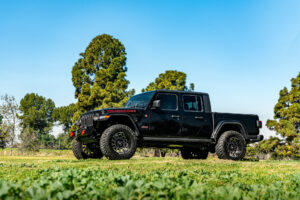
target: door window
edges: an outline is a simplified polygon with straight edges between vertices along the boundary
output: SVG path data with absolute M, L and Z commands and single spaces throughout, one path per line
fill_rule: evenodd
M 191 95 L 184 95 L 183 98 L 183 107 L 185 111 L 202 111 L 202 105 L 201 100 L 199 96 Z
M 177 95 L 171 94 L 158 94 L 156 98 L 156 100 L 160 100 L 161 104 L 161 109 L 164 110 L 177 110 Z

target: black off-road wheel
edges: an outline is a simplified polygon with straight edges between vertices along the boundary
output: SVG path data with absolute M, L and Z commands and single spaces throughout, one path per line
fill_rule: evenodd
M 100 142 L 100 148 L 103 153 L 107 158 L 111 160 L 115 160 L 130 159 L 134 154 L 136 150 L 137 146 L 137 138 L 133 130 L 127 126 L 125 125 L 120 124 L 116 124 L 111 126 L 104 131 L 101 137 Z
M 98 144 L 92 143 L 86 144 L 82 144 L 82 142 L 81 142 L 76 139 L 73 142 L 72 149 L 74 156 L 78 159 L 97 159 L 97 158 L 99 159 L 103 157 L 103 155 Z
M 181 155 L 183 159 L 206 159 L 208 156 L 208 150 L 204 150 L 195 148 L 184 148 L 179 151 L 181 151 Z
M 240 160 L 245 156 L 246 150 L 246 142 L 243 136 L 239 133 L 235 131 L 227 131 L 223 133 L 218 140 L 215 149 L 217 156 L 221 159 Z

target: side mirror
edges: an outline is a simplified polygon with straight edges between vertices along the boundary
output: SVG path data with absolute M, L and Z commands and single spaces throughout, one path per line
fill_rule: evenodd
M 159 100 L 155 100 L 154 102 L 153 100 L 152 109 L 155 109 L 160 108 L 161 105 L 161 101 Z

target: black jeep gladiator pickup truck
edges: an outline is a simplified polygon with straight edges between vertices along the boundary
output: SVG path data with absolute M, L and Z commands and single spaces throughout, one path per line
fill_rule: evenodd
M 246 144 L 263 140 L 263 135 L 259 135 L 259 128 L 261 128 L 262 124 L 257 115 L 221 113 L 212 112 L 210 102 L 209 95 L 205 93 L 182 91 L 157 90 L 139 94 L 130 98 L 123 108 L 111 108 L 92 111 L 83 114 L 76 123 L 78 130 L 70 132 L 70 137 L 74 138 L 73 145 L 73 153 L 77 159 L 98 158 L 105 156 L 109 159 L 115 160 L 120 159 L 128 159 L 132 157 L 138 147 L 176 148 L 180 149 L 183 159 L 206 159 L 209 152 L 216 153 L 219 158 L 226 159 L 239 160 L 243 158 L 246 152 Z

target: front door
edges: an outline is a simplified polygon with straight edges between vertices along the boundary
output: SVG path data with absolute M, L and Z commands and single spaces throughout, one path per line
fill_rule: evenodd
M 211 116 L 211 114 L 207 113 L 204 112 L 202 97 L 201 95 L 183 94 L 181 98 L 182 98 L 183 109 L 182 114 L 182 130 L 181 134 L 183 137 L 198 138 L 209 138 L 212 131 L 211 128 L 212 121 Z
M 150 109 L 149 116 L 149 137 L 173 137 L 180 136 L 181 130 L 181 117 L 179 111 L 178 99 L 178 95 L 176 94 L 162 93 L 158 93 L 154 99 L 155 100 L 160 100 L 161 104 L 160 108 L 154 109 Z

